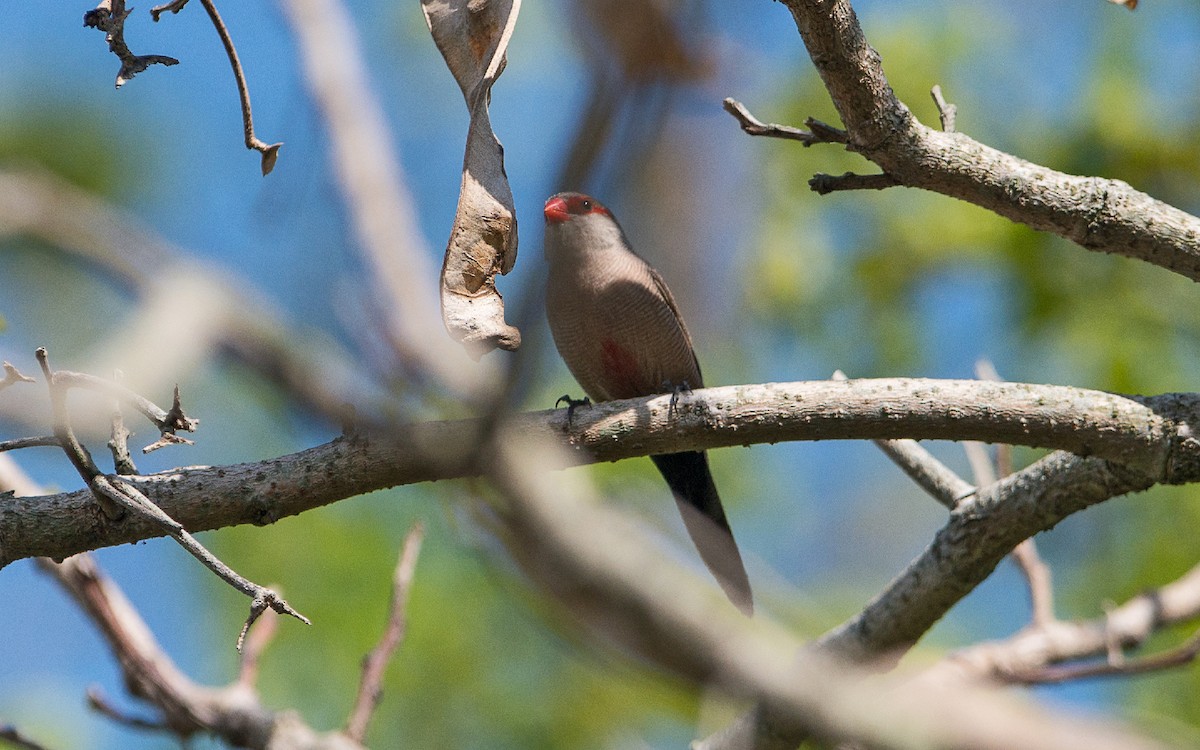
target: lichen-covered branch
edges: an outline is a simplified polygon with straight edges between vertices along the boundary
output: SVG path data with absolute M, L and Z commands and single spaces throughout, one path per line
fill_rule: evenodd
M 1190 435 L 1199 420 L 1200 396 L 1178 394 L 1138 400 L 1084 389 L 1011 383 L 909 379 L 882 379 L 734 386 L 698 390 L 683 399 L 670 415 L 670 395 L 609 402 L 575 410 L 571 431 L 566 433 L 565 410 L 518 414 L 506 418 L 515 428 L 572 446 L 571 457 L 579 464 L 679 451 L 797 440 L 898 438 L 980 440 L 1065 449 L 1097 457 L 1048 459 L 1002 483 L 1009 490 L 1026 492 L 1029 516 L 994 508 L 996 488 L 960 505 L 939 545 L 951 544 L 963 532 L 995 534 L 991 542 L 1017 533 L 1000 558 L 1021 539 L 1087 505 L 1159 482 L 1200 482 L 1199 445 Z M 492 425 L 491 420 L 470 419 L 381 426 L 299 452 L 259 462 L 217 467 L 189 467 L 147 477 L 122 477 L 192 532 L 246 523 L 265 524 L 355 495 L 396 485 L 480 475 L 479 440 Z M 105 520 L 87 491 L 36 498 L 0 498 L 0 565 L 29 556 L 63 557 L 81 551 L 163 535 L 161 528 L 136 517 L 114 523 Z M 984 544 L 961 561 L 983 572 L 992 548 Z M 896 620 L 897 638 L 914 638 L 913 625 Z M 997 524 L 975 528 L 977 513 L 995 514 Z

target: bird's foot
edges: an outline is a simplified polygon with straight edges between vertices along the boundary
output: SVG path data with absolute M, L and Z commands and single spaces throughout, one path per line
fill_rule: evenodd
M 574 399 L 568 394 L 559 398 L 555 403 L 555 408 L 558 408 L 560 404 L 566 403 L 567 407 L 566 430 L 570 430 L 575 409 L 582 406 L 591 406 L 591 400 L 586 396 L 580 399 Z
M 668 417 L 672 416 L 676 413 L 679 400 L 683 394 L 689 394 L 693 391 L 690 385 L 686 380 L 679 383 L 664 383 L 664 389 L 671 394 L 668 412 Z

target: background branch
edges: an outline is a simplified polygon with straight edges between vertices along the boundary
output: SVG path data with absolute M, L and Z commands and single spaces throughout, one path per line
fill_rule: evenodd
M 959 650 L 925 672 L 920 678 L 943 682 L 967 679 L 1011 683 L 1031 683 L 1066 680 L 1119 672 L 1121 666 L 1110 659 L 1109 651 L 1113 643 L 1122 651 L 1141 647 L 1150 636 L 1167 628 L 1200 618 L 1200 566 L 1195 566 L 1178 579 L 1152 591 L 1146 591 L 1109 610 L 1104 616 L 1090 620 L 1037 622 L 1007 639 L 976 644 Z M 1158 668 L 1177 663 L 1168 660 L 1167 664 L 1156 664 L 1152 661 L 1143 665 Z M 1194 646 L 1195 636 L 1189 642 Z
M 591 498 L 585 488 L 546 470 L 569 457 L 523 432 L 502 433 L 492 454 L 500 458 L 493 477 L 508 503 L 504 517 L 516 540 L 521 565 L 590 628 L 697 683 L 713 686 L 736 696 L 760 700 L 793 731 L 807 731 L 827 741 L 852 740 L 883 748 L 1099 748 L 1154 747 L 1157 743 L 1129 735 L 1113 725 L 1100 726 L 1054 717 L 980 693 L 913 690 L 906 681 L 862 680 L 853 667 L 807 649 L 766 621 L 743 618 L 711 588 L 664 559 L 645 542 L 644 532 Z
M 444 384 L 464 394 L 473 391 L 486 377 L 479 366 L 463 366 L 468 358 L 446 338 L 437 315 L 439 305 L 430 280 L 436 277 L 392 141 L 380 103 L 371 88 L 350 13 L 341 2 L 322 0 L 286 0 L 282 5 L 298 46 L 307 84 L 328 132 L 330 161 L 366 270 L 366 277 L 374 287 L 376 308 L 385 323 L 385 333 L 401 365 L 417 383 Z

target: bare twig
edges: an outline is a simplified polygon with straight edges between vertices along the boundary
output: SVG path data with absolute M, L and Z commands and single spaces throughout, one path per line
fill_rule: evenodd
M 199 426 L 200 420 L 186 416 L 182 408 L 178 384 L 174 388 L 172 406 L 170 410 L 163 410 L 153 402 L 119 383 L 89 374 L 62 370 L 53 372 L 55 387 L 85 389 L 106 394 L 133 407 L 155 425 L 162 435 L 159 441 L 143 449 L 143 453 L 149 453 L 165 444 L 190 444 L 193 442 L 174 434 L 180 430 L 194 432 Z
M 177 14 L 185 7 L 189 0 L 172 0 L 170 2 L 151 8 L 151 17 L 155 22 L 159 21 L 160 16 L 165 12 L 169 12 L 173 14 Z
M 268 175 L 275 166 L 282 143 L 267 144 L 255 135 L 250 97 L 246 77 L 230 33 L 213 0 L 200 0 L 223 45 L 234 75 L 239 97 L 243 122 L 245 145 L 249 149 L 258 151 L 261 155 L 261 171 L 264 176 Z M 182 10 L 189 0 L 175 0 L 153 8 L 149 12 L 156 23 L 164 12 L 175 14 Z
M 295 610 L 274 591 L 254 583 L 236 573 L 203 546 L 179 523 L 130 483 L 105 476 L 95 464 L 86 448 L 76 438 L 70 424 L 66 403 L 67 382 L 103 383 L 112 388 L 122 389 L 120 385 L 88 376 L 83 378 L 77 373 L 68 373 L 65 378 L 50 368 L 46 349 L 38 348 L 36 355 L 49 386 L 54 418 L 55 437 L 107 516 L 111 519 L 123 517 L 125 509 L 148 519 L 223 580 L 252 599 L 250 613 L 237 639 L 239 652 L 247 632 L 256 619 L 268 608 L 294 617 L 309 625 L 309 620 Z M 158 420 L 166 433 L 177 426 L 194 427 L 195 422 L 182 414 L 177 387 L 173 407 Z M 145 399 L 141 399 L 146 413 L 158 409 Z
M 1025 577 L 1029 589 L 1031 612 L 1031 623 L 1033 627 L 1041 627 L 1055 620 L 1053 587 L 1051 570 L 1039 555 L 1034 538 L 1028 538 L 1015 547 L 1011 556 Z
M 1108 676 L 1144 674 L 1185 665 L 1194 662 L 1200 653 L 1200 631 L 1177 646 L 1155 654 L 1133 659 L 1113 659 L 1098 663 L 1049 666 L 1036 670 L 1010 673 L 1008 677 L 1013 682 L 1028 684 L 1039 684 L 1056 683 Z
M 56 436 L 50 435 L 48 436 L 36 436 L 0 441 L 0 452 L 13 450 L 17 450 L 34 447 L 48 447 L 52 446 L 57 447 L 61 446 L 61 440 Z
M 221 16 L 212 0 L 200 0 L 221 40 L 225 50 L 235 77 L 241 106 L 246 148 L 258 151 L 261 155 L 261 170 L 264 177 L 274 169 L 281 143 L 268 144 L 255 136 L 249 92 L 244 72 L 230 34 Z M 173 12 L 178 12 L 182 4 L 177 7 L 167 7 Z
M 955 132 L 956 126 L 956 118 L 957 108 L 954 104 L 947 102 L 943 95 L 940 85 L 935 84 L 931 90 L 931 96 L 938 110 L 941 124 L 943 132 Z
M 146 624 L 116 584 L 105 576 L 89 554 L 71 556 L 58 563 L 46 558 L 37 558 L 37 565 L 57 581 L 95 624 L 120 665 L 129 693 L 148 702 L 161 713 L 161 719 L 135 719 L 118 710 L 97 691 L 88 691 L 91 705 L 127 725 L 169 731 L 183 740 L 199 731 L 209 732 L 234 746 L 265 750 L 269 747 L 304 747 L 313 750 L 361 750 L 361 746 L 336 733 L 318 735 L 294 712 L 275 713 L 262 706 L 253 688 L 253 668 L 247 664 L 257 659 L 275 626 L 275 613 L 268 613 L 262 626 L 247 639 L 238 680 L 224 688 L 212 688 L 198 685 L 185 676 L 162 650 Z M 6 456 L 0 456 L 0 490 L 31 496 L 44 491 Z
M 165 411 L 148 399 L 130 390 L 119 383 L 83 373 L 61 370 L 51 372 L 44 349 L 38 349 L 37 356 L 50 385 L 52 405 L 55 411 L 56 421 L 62 422 L 62 426 L 69 434 L 70 428 L 65 405 L 67 391 L 71 388 L 87 389 L 111 395 L 116 401 L 130 404 L 155 425 L 161 433 L 161 439 L 143 449 L 146 454 L 167 444 L 189 444 L 193 441 L 175 435 L 177 430 L 195 431 L 200 421 L 187 416 L 182 409 L 179 388 L 175 386 L 171 410 Z M 67 442 L 65 447 L 74 451 L 78 441 Z M 135 473 L 121 471 L 117 473 Z M 116 426 L 114 421 L 114 436 Z
M 102 474 L 89 453 L 75 435 L 71 426 L 67 406 L 67 389 L 55 380 L 55 375 L 50 366 L 45 348 L 38 348 L 35 353 L 38 362 L 43 372 L 49 393 L 53 417 L 53 430 L 60 446 L 76 470 L 90 488 L 97 503 L 109 520 L 119 519 L 124 515 L 120 505 L 107 495 L 96 488 L 94 481 Z
M 263 653 L 274 637 L 278 629 L 279 615 L 273 610 L 266 610 L 259 621 L 258 627 L 252 629 L 245 639 L 241 650 L 237 683 L 243 687 L 249 689 L 253 688 L 257 681 L 259 664 Z
M 1196 620 L 1200 615 L 1200 564 L 1178 579 L 1155 590 L 1145 592 L 1118 606 L 1108 608 L 1103 617 L 1080 621 L 1053 621 L 1025 629 L 1007 639 L 977 644 L 961 649 L 927 671 L 923 678 L 938 681 L 964 679 L 1027 683 L 1068 680 L 1109 674 L 1136 673 L 1175 666 L 1194 658 L 1198 636 L 1194 635 L 1182 644 L 1159 654 L 1139 659 L 1126 659 L 1123 651 L 1143 645 L 1152 634 L 1177 624 Z
M 98 475 L 91 480 L 90 485 L 98 492 L 119 505 L 149 518 L 185 549 L 219 577 L 234 588 L 252 599 L 250 613 L 237 639 L 237 650 L 241 651 L 243 642 L 250 628 L 266 609 L 270 608 L 282 614 L 288 614 L 306 624 L 311 624 L 309 620 L 293 608 L 276 592 L 246 579 L 234 571 L 197 541 L 184 527 L 168 515 L 135 487 L 127 482 L 116 482 L 103 475 Z
M 163 55 L 134 55 L 123 38 L 125 20 L 133 10 L 126 10 L 124 0 L 102 0 L 95 8 L 86 12 L 83 21 L 85 26 L 98 29 L 105 32 L 110 51 L 114 53 L 122 63 L 114 85 L 118 88 L 154 63 L 169 66 L 179 64 L 177 59 Z
M 381 698 L 384 672 L 394 653 L 403 641 L 407 628 L 407 617 L 406 613 L 409 594 L 424 533 L 423 525 L 417 522 L 405 538 L 394 574 L 390 613 L 385 631 L 379 642 L 364 658 L 360 686 L 344 734 L 356 742 L 363 742 L 368 723 Z
M 125 726 L 136 729 L 161 732 L 171 730 L 170 724 L 160 718 L 152 718 L 137 716 L 126 712 L 120 709 L 108 699 L 98 686 L 93 686 L 88 688 L 86 695 L 88 706 L 109 719 Z
M 723 100 L 723 108 L 738 121 L 743 131 L 751 135 L 793 140 L 799 141 L 807 147 L 817 143 L 832 142 L 816 133 L 789 126 L 776 124 L 766 124 L 759 120 L 740 102 L 732 98 L 727 98 Z M 844 142 L 844 135 L 840 142 Z
M 883 452 L 915 482 L 941 504 L 951 509 L 976 492 L 976 488 L 936 458 L 917 441 L 904 439 L 873 441 Z
M 137 468 L 133 461 L 128 448 L 128 439 L 133 435 L 125 425 L 122 412 L 122 403 L 120 399 L 114 399 L 111 415 L 111 430 L 108 445 L 113 458 L 115 473 L 123 475 L 132 475 L 138 473 Z M 118 382 L 122 377 L 121 370 L 115 370 L 113 382 Z

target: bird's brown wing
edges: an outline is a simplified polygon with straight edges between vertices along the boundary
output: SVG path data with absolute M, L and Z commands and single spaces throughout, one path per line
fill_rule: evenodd
M 677 321 L 694 363 L 698 382 L 685 384 L 690 388 L 703 388 L 703 378 L 702 373 L 689 332 L 675 300 L 670 290 L 657 270 L 647 265 L 648 270 L 658 292 L 667 304 Z M 672 385 L 679 387 L 685 385 L 677 383 Z

